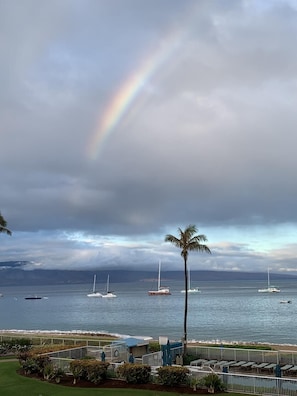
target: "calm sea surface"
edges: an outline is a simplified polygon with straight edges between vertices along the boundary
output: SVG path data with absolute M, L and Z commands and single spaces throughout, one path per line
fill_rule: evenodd
M 110 285 L 118 297 L 114 299 L 88 298 L 87 294 L 92 290 L 92 279 L 89 285 L 75 285 L 28 287 L 2 287 L 0 291 L 4 294 L 0 299 L 0 329 L 81 331 L 103 332 L 136 336 L 150 336 L 157 339 L 161 335 L 167 336 L 171 339 L 180 340 L 183 332 L 184 294 L 179 292 L 183 287 L 183 282 L 174 282 L 166 284 L 171 288 L 172 296 L 148 296 L 147 291 L 153 286 L 143 282 L 129 284 L 125 283 Z M 199 286 L 201 293 L 189 295 L 188 322 L 188 339 L 208 341 L 218 340 L 222 341 L 245 341 L 290 344 L 297 344 L 297 333 L 295 327 L 297 315 L 297 281 L 278 281 L 277 286 L 281 289 L 281 293 L 273 294 L 258 293 L 258 288 L 266 286 L 261 282 L 242 281 L 237 283 L 219 282 L 198 282 L 192 286 Z M 40 300 L 25 300 L 25 296 L 36 295 L 44 297 Z M 291 304 L 279 303 L 283 300 L 292 300 Z M 104 285 L 99 284 L 98 290 L 104 292 Z

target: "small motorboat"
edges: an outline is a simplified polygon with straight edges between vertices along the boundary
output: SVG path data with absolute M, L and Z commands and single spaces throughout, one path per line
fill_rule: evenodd
M 293 301 L 289 300 L 281 300 L 280 303 L 283 304 L 289 304 Z
M 40 296 L 28 296 L 24 298 L 27 300 L 39 300 L 43 298 Z

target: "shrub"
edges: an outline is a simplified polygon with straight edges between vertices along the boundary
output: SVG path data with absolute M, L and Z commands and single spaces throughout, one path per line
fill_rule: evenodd
M 198 387 L 201 388 L 205 387 L 214 391 L 216 391 L 220 392 L 225 391 L 226 388 L 224 384 L 217 374 L 211 373 L 199 380 L 197 384 Z
M 150 342 L 149 343 L 149 352 L 151 353 L 160 351 L 160 344 L 156 341 L 152 341 Z
M 34 374 L 36 373 L 43 376 L 44 368 L 50 364 L 50 360 L 48 356 L 45 356 L 37 355 L 27 352 L 23 352 L 19 354 L 19 361 L 21 366 L 26 374 Z
M 90 381 L 96 384 L 107 378 L 107 368 L 109 365 L 109 363 L 93 360 L 89 360 L 86 366 L 87 378 Z
M 189 370 L 185 367 L 181 367 L 163 366 L 165 367 L 160 367 L 158 370 L 159 382 L 164 385 L 171 386 L 186 384 L 188 379 Z
M 70 362 L 70 370 L 73 376 L 73 384 L 76 384 L 77 381 L 83 377 L 85 373 L 84 368 L 80 360 L 74 360 Z
M 120 377 L 125 379 L 127 383 L 136 384 L 141 384 L 148 383 L 150 380 L 150 376 L 151 368 L 149 365 L 135 364 L 129 363 L 125 363 L 117 368 L 117 375 Z
M 103 380 L 107 378 L 107 369 L 110 363 L 98 361 L 93 359 L 89 359 L 85 360 L 75 360 L 70 362 L 70 369 L 73 375 L 74 379 L 73 383 L 75 384 L 79 379 L 85 379 L 96 384 Z
M 35 355 L 30 351 L 22 351 L 18 353 L 18 359 L 20 364 L 23 365 L 23 361 L 24 362 L 28 359 L 33 357 Z
M 63 369 L 61 368 L 55 368 L 54 374 L 54 378 L 57 383 L 59 383 L 61 379 L 61 378 L 65 376 L 65 373 Z
M 35 360 L 38 367 L 38 370 L 39 374 L 43 374 L 44 369 L 49 363 L 50 365 L 50 358 L 47 356 L 46 356 L 37 355 L 32 358 Z
M 43 376 L 46 381 L 54 380 L 58 383 L 59 383 L 61 378 L 65 375 L 65 372 L 60 368 L 55 367 L 52 363 L 50 363 L 44 367 Z
M 26 375 L 38 373 L 40 372 L 39 367 L 35 359 L 31 357 L 32 358 L 29 358 L 24 361 L 23 360 L 22 367 L 23 368 L 25 375 Z
M 196 359 L 198 359 L 197 355 L 187 354 L 183 356 L 183 364 L 186 365 L 190 365 L 190 362 Z
M 30 339 L 24 338 L 15 338 L 17 339 L 1 341 L 0 346 L 0 354 L 16 353 L 16 352 L 29 350 L 31 347 L 31 343 Z
M 29 350 L 32 346 L 31 340 L 27 338 L 22 338 L 18 339 L 15 339 L 14 342 L 14 348 L 18 351 L 22 351 Z

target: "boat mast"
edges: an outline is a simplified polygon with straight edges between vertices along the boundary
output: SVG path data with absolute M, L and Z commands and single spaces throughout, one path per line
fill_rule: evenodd
M 109 293 L 109 276 L 108 274 L 107 281 L 107 293 Z
M 95 293 L 96 287 L 96 274 L 94 275 L 93 286 L 93 293 Z
M 159 291 L 161 286 L 160 279 L 160 273 L 161 267 L 161 263 L 159 260 L 159 265 L 158 280 L 158 289 Z

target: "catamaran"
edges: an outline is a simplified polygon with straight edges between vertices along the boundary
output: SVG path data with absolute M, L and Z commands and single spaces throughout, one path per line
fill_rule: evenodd
M 276 293 L 280 292 L 280 288 L 279 290 L 277 287 L 270 285 L 270 278 L 269 269 L 268 267 L 267 282 L 267 288 L 262 289 L 258 289 L 258 292 L 265 293 Z
M 153 295 L 171 295 L 170 289 L 167 287 L 162 287 L 161 284 L 161 276 L 160 278 L 161 270 L 161 262 L 159 262 L 158 280 L 158 285 L 157 290 L 152 290 L 148 291 L 148 294 L 152 296 Z
M 93 284 L 93 289 L 91 293 L 87 294 L 88 297 L 102 297 L 102 294 L 101 293 L 96 291 L 96 275 L 94 275 Z
M 102 298 L 113 298 L 117 297 L 117 295 L 113 293 L 113 292 L 109 290 L 109 276 L 108 274 L 107 279 L 106 294 L 102 294 Z

